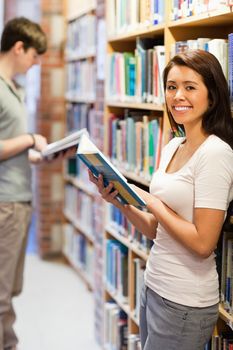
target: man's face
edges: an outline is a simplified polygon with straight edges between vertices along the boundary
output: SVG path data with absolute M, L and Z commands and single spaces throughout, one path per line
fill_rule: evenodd
M 18 57 L 18 73 L 23 74 L 25 74 L 32 66 L 40 63 L 40 56 L 37 52 L 36 49 L 31 47 L 26 50 L 23 47 L 19 56 Z

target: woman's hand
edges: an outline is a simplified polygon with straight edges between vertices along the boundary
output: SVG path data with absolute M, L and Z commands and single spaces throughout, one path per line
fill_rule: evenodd
M 118 193 L 118 191 L 114 189 L 114 187 L 112 183 L 105 187 L 104 184 L 103 180 L 103 176 L 101 174 L 97 179 L 90 170 L 88 170 L 89 178 L 89 180 L 97 186 L 99 192 L 103 199 L 119 208 L 123 207 L 123 205 L 118 201 L 116 197 Z

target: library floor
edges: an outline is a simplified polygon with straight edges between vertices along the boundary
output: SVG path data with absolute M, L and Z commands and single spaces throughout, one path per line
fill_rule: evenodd
M 18 316 L 15 329 L 20 340 L 18 350 L 78 350 L 82 349 L 93 350 L 100 350 L 94 339 L 94 307 L 93 296 L 87 289 L 76 273 L 65 264 L 61 262 L 49 261 L 41 260 L 35 253 L 31 252 L 27 256 L 26 261 L 24 285 L 24 289 L 22 294 L 14 300 L 15 309 Z

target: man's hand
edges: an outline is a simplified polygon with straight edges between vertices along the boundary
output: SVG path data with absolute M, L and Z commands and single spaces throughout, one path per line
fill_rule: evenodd
M 35 164 L 41 163 L 43 161 L 43 157 L 42 157 L 41 153 L 33 149 L 30 149 L 28 154 L 28 158 L 30 162 L 30 163 Z

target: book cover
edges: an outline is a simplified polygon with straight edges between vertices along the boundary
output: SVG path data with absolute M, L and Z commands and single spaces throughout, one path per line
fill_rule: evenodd
M 145 207 L 146 205 L 145 201 L 133 190 L 127 182 L 127 180 L 114 166 L 94 144 L 87 136 L 88 135 L 83 135 L 80 141 L 79 146 L 77 151 L 77 155 L 87 166 L 97 178 L 101 173 L 103 175 L 104 185 L 107 186 L 110 182 L 113 183 L 115 189 L 119 192 L 117 196 L 118 200 L 123 204 L 130 204 L 136 207 Z
M 82 135 L 88 135 L 88 132 L 86 128 L 83 128 L 83 129 L 76 131 L 61 139 L 52 143 L 48 144 L 45 150 L 41 152 L 41 153 L 44 158 L 51 157 L 55 154 L 61 151 L 66 150 L 77 145 L 78 146 L 80 140 Z

